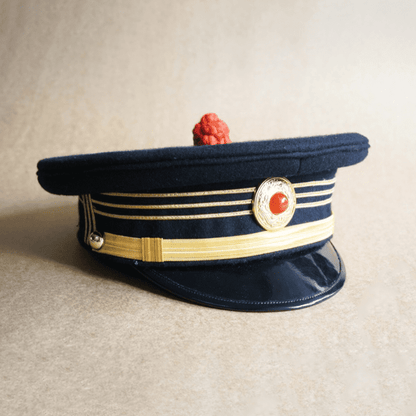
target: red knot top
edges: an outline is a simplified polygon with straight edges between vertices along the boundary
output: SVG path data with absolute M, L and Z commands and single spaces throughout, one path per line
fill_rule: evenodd
M 229 129 L 226 123 L 218 118 L 218 116 L 214 113 L 208 113 L 202 117 L 200 122 L 195 125 L 193 132 L 194 145 L 198 146 L 203 145 L 210 145 L 230 143 L 232 142 L 229 138 Z

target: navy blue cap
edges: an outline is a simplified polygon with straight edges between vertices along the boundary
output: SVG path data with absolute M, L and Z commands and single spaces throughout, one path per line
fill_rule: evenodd
M 339 291 L 345 281 L 345 266 L 331 242 L 334 226 L 331 204 L 337 169 L 360 162 L 367 156 L 369 146 L 367 138 L 355 133 L 315 137 L 234 143 L 211 146 L 195 146 L 81 155 L 43 159 L 38 164 L 38 179 L 44 189 L 54 194 L 79 195 L 79 242 L 93 255 L 114 267 L 130 268 L 159 286 L 184 299 L 209 306 L 234 310 L 255 311 L 287 310 L 309 306 L 324 300 Z

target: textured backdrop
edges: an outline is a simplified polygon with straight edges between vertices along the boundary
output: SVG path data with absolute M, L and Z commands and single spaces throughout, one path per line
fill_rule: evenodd
M 0 413 L 6 415 L 126 415 L 130 416 L 293 415 L 414 415 L 416 411 L 416 280 L 415 236 L 416 74 L 416 7 L 414 1 L 372 0 L 219 1 L 0 0 Z M 229 125 L 233 142 L 355 131 L 368 137 L 372 146 L 368 159 L 360 165 L 340 170 L 333 206 L 336 217 L 335 242 L 347 265 L 347 284 L 333 299 L 311 308 L 287 313 L 252 314 L 215 310 L 181 302 L 146 284 L 96 263 L 77 244 L 75 198 L 47 195 L 36 182 L 36 164 L 39 159 L 56 155 L 192 144 L 192 127 L 205 112 L 215 112 Z

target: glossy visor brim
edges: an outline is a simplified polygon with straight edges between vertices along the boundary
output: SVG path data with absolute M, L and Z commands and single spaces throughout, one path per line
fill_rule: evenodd
M 247 311 L 272 311 L 298 309 L 310 306 L 325 300 L 338 292 L 343 286 L 345 279 L 345 268 L 341 258 L 332 243 L 328 241 L 320 248 L 314 251 L 302 253 L 294 257 L 283 259 L 274 259 L 260 260 L 233 265 L 162 268 L 143 268 L 139 266 L 133 266 L 139 273 L 160 287 L 183 299 L 208 306 L 232 310 Z

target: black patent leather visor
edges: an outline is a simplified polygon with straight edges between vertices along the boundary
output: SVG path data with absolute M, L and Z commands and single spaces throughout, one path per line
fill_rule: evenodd
M 337 293 L 343 286 L 346 274 L 344 265 L 341 258 L 330 240 L 320 248 L 314 251 L 299 253 L 299 255 L 284 259 L 270 259 L 247 262 L 236 265 L 183 267 L 167 268 L 145 268 L 138 266 L 133 266 L 140 274 L 162 288 L 183 299 L 207 306 L 232 310 L 245 311 L 273 311 L 298 309 L 310 306 L 323 301 Z

